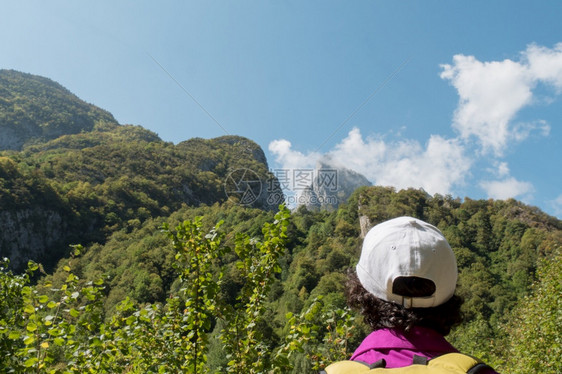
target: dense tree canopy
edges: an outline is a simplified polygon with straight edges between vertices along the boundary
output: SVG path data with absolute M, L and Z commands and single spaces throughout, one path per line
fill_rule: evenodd
M 68 228 L 61 236 L 60 245 L 67 245 L 76 242 L 78 236 L 83 244 L 94 242 L 103 243 L 111 233 L 127 227 L 132 228 L 152 217 L 167 216 L 184 206 L 208 205 L 240 197 L 226 194 L 225 181 L 234 170 L 250 170 L 264 182 L 259 199 L 251 201 L 253 206 L 268 210 L 276 209 L 281 192 L 278 188 L 268 191 L 265 186 L 274 177 L 269 173 L 262 150 L 253 142 L 242 137 L 228 136 L 210 140 L 194 139 L 176 145 L 162 141 L 154 134 L 137 126 L 119 126 L 106 131 L 94 131 L 64 136 L 48 142 L 27 147 L 21 152 L 4 152 L 0 159 L 0 199 L 4 213 L 11 212 L 15 215 L 23 209 L 30 207 L 55 210 L 61 214 L 63 225 Z M 42 257 L 34 258 L 51 266 L 53 258 L 53 248 Z M 269 196 L 278 198 L 272 204 L 269 200 Z M 42 215 L 34 214 L 39 222 Z

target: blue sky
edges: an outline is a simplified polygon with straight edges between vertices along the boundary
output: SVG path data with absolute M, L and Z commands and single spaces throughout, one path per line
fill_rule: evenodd
M 141 125 L 159 134 L 162 139 L 176 143 L 194 137 L 211 138 L 227 134 L 243 135 L 257 142 L 265 150 L 271 170 L 313 168 L 322 159 L 363 173 L 372 183 L 400 188 L 423 187 L 425 191 L 475 199 L 513 197 L 562 218 L 562 125 L 562 3 L 557 1 L 472 1 L 468 2 L 422 1 L 152 1 L 9 1 L 4 1 L 0 15 L 0 67 L 50 77 L 83 99 L 111 112 L 120 123 Z

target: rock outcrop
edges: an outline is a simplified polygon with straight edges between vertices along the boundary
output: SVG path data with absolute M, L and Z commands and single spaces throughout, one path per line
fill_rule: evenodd
M 358 187 L 371 185 L 371 183 L 361 174 L 341 166 L 333 166 L 329 163 L 325 162 L 319 162 L 315 171 L 316 173 L 312 185 L 304 189 L 298 200 L 300 205 L 304 205 L 309 209 L 313 210 L 320 209 L 336 209 L 340 204 L 345 202 L 349 197 Z
M 9 257 L 12 268 L 22 270 L 30 259 L 47 264 L 66 252 L 68 247 L 63 244 L 68 234 L 68 223 L 58 211 L 47 210 L 42 207 L 35 207 L 18 210 L 0 211 L 0 225 L 1 229 L 0 240 L 0 257 Z

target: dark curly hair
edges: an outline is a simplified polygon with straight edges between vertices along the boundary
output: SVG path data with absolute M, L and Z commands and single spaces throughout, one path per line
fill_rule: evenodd
M 444 336 L 449 334 L 452 327 L 462 322 L 462 318 L 461 307 L 463 302 L 462 298 L 456 295 L 443 304 L 435 307 L 423 308 L 406 308 L 401 305 L 383 300 L 370 293 L 363 287 L 354 271 L 350 271 L 348 280 L 346 284 L 346 294 L 348 305 L 352 308 L 358 310 L 364 317 L 364 322 L 374 330 L 385 328 L 394 328 L 409 332 L 413 326 L 421 326 L 433 329 Z

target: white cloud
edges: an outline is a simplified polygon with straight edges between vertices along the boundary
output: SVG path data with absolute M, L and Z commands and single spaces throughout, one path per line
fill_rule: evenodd
M 552 201 L 551 202 L 554 213 L 559 217 L 561 217 L 562 215 L 562 194 Z
M 533 92 L 539 83 L 555 87 L 557 95 L 562 93 L 562 42 L 551 49 L 531 44 L 522 54 L 519 61 L 510 60 L 482 62 L 471 56 L 457 55 L 453 57 L 453 63 L 442 65 L 441 78 L 449 81 L 458 90 L 459 104 L 454 113 L 452 127 L 458 131 L 458 137 L 451 140 L 439 135 L 432 135 L 424 145 L 416 140 L 402 138 L 401 129 L 393 135 L 401 140 L 389 141 L 381 136 L 363 137 L 359 129 L 354 128 L 332 150 L 323 154 L 316 152 L 301 152 L 293 149 L 291 143 L 284 139 L 272 141 L 269 148 L 281 168 L 291 170 L 316 167 L 319 162 L 350 169 L 362 174 L 375 185 L 392 186 L 398 189 L 413 187 L 422 188 L 431 194 L 452 194 L 459 187 L 465 185 L 467 179 L 472 178 L 471 169 L 476 162 L 485 162 L 492 177 L 479 183 L 490 199 L 518 198 L 524 201 L 530 201 L 535 190 L 530 182 L 520 181 L 510 175 L 508 163 L 502 160 L 502 152 L 514 142 L 521 142 L 532 135 L 549 136 L 551 128 L 545 120 L 537 119 L 527 122 L 516 121 L 517 114 L 523 108 L 537 102 Z M 562 211 L 562 194 L 553 204 Z M 494 157 L 488 160 L 491 151 Z
M 550 133 L 551 127 L 545 122 L 547 121 L 539 120 L 532 123 L 520 123 L 513 126 L 512 134 L 512 138 L 516 141 L 522 141 L 529 137 L 532 132 L 536 132 L 540 134 L 539 135 L 547 137 Z
M 534 190 L 533 186 L 530 182 L 519 181 L 512 177 L 501 180 L 491 181 L 482 181 L 479 186 L 485 190 L 489 198 L 504 200 L 510 198 L 519 198 L 523 200 L 529 200 Z
M 283 168 L 306 167 L 302 165 L 311 165 L 312 160 L 321 161 L 353 170 L 362 174 L 374 184 L 394 187 L 400 189 L 412 187 L 417 188 L 422 188 L 431 194 L 439 193 L 444 194 L 452 193 L 453 186 L 464 183 L 464 179 L 470 168 L 471 162 L 469 158 L 465 156 L 463 146 L 456 140 L 445 139 L 437 135 L 431 136 L 424 149 L 417 141 L 409 140 L 386 142 L 380 138 L 370 137 L 364 139 L 359 130 L 354 127 L 345 138 L 330 151 L 321 157 L 316 153 L 309 153 L 305 154 L 291 149 L 291 144 L 284 140 L 277 140 L 270 143 L 269 148 Z M 295 162 L 301 160 L 301 165 Z
M 293 150 L 291 142 L 284 139 L 275 140 L 270 143 L 268 148 L 275 156 L 275 160 L 285 168 L 289 169 L 308 168 L 313 168 L 322 156 L 320 153 L 314 152 L 310 152 L 306 154 Z
M 520 109 L 531 102 L 532 95 L 531 91 L 532 81 L 529 77 L 525 68 L 518 63 L 509 60 L 482 63 L 471 56 L 456 55 L 453 59 L 454 65 L 442 65 L 443 71 L 440 78 L 449 79 L 458 92 L 460 98 L 458 107 L 454 115 L 453 126 L 464 139 L 474 135 L 478 138 L 485 151 L 492 150 L 499 154 L 505 148 L 509 135 L 509 123 Z
M 512 121 L 522 108 L 533 103 L 533 90 L 538 83 L 545 83 L 554 86 L 558 93 L 562 92 L 562 42 L 551 49 L 531 44 L 522 54 L 521 61 L 517 62 L 507 59 L 502 61 L 480 62 L 474 56 L 454 55 L 452 64 L 441 65 L 442 71 L 441 78 L 448 80 L 457 90 L 459 97 L 459 103 L 453 118 L 453 126 L 465 140 L 473 136 L 477 138 L 484 152 L 492 151 L 497 155 L 501 155 L 510 140 L 520 141 L 528 137 L 531 131 L 540 130 L 543 135 L 548 134 L 549 126 L 542 121 L 532 124 L 513 126 Z
M 509 168 L 507 162 L 500 162 L 498 166 L 498 170 L 497 173 L 499 177 L 504 177 L 508 175 L 509 175 Z
M 534 78 L 548 83 L 554 85 L 559 93 L 562 89 L 562 43 L 558 43 L 551 49 L 533 44 L 529 46 L 524 54 L 530 73 Z
M 364 140 L 358 128 L 353 128 L 348 134 L 340 143 L 336 145 L 334 149 L 327 154 L 327 159 L 334 164 L 354 169 L 356 171 L 363 174 L 371 180 L 373 174 L 371 171 L 379 165 L 385 158 L 388 152 L 387 145 L 382 139 L 371 137 Z

